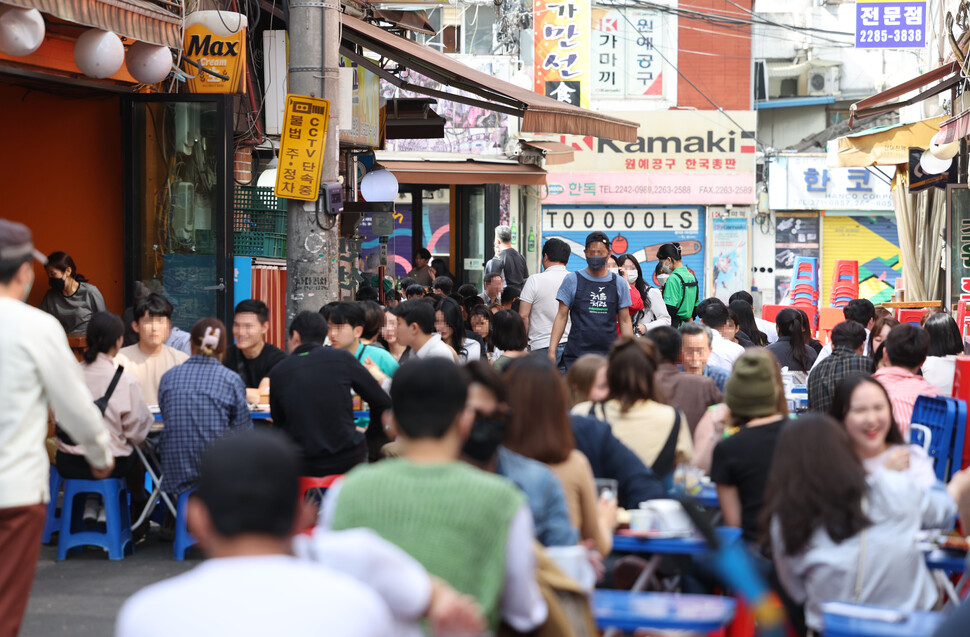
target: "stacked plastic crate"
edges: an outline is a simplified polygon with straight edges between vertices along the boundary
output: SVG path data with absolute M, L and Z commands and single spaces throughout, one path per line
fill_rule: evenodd
M 266 188 L 236 185 L 234 189 L 233 212 L 233 251 L 236 256 L 250 256 L 280 258 L 286 258 L 286 227 L 287 205 L 286 200 L 275 196 L 272 188 Z

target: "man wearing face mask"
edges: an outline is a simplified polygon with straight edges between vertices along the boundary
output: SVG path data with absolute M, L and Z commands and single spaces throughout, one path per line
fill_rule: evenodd
M 84 382 L 81 370 L 70 350 L 65 332 L 57 319 L 24 303 L 34 281 L 34 259 L 43 264 L 48 260 L 34 249 L 30 230 L 22 224 L 0 219 L 0 331 L 0 441 L 0 565 L 0 635 L 16 635 L 26 608 L 38 557 L 48 497 L 50 463 L 44 444 L 47 430 L 48 404 L 52 406 L 61 427 L 81 446 L 96 478 L 106 478 L 115 465 L 101 414 Z
M 588 265 L 586 269 L 567 274 L 557 293 L 559 307 L 551 333 L 549 347 L 549 358 L 555 363 L 555 352 L 564 332 L 567 321 L 571 321 L 570 335 L 563 355 L 563 362 L 567 370 L 578 357 L 587 353 L 607 354 L 616 338 L 616 326 L 618 321 L 621 336 L 633 336 L 632 321 L 627 308 L 631 306 L 630 287 L 624 278 L 608 270 L 607 261 L 610 255 L 610 241 L 605 233 L 597 231 L 587 235 L 585 253 Z
M 662 244 L 658 251 L 657 256 L 664 273 L 670 275 L 664 286 L 663 298 L 671 317 L 671 326 L 677 328 L 683 323 L 691 321 L 694 316 L 694 311 L 698 301 L 698 283 L 692 272 L 682 264 L 681 246 L 677 243 Z

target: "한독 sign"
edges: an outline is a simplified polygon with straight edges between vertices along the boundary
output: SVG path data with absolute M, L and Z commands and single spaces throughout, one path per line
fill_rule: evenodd
M 277 197 L 310 201 L 316 200 L 319 194 L 320 180 L 329 116 L 330 102 L 325 99 L 296 95 L 287 95 L 283 122 L 275 191 Z

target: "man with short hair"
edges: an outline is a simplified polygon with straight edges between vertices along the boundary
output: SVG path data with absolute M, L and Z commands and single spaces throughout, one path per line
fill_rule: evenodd
M 493 245 L 495 256 L 486 263 L 485 274 L 496 272 L 500 274 L 502 279 L 502 289 L 509 286 L 513 286 L 521 289 L 529 276 L 528 268 L 525 258 L 511 246 L 511 228 L 506 225 L 501 225 L 495 228 L 495 239 Z
M 424 300 L 415 299 L 406 301 L 393 308 L 392 313 L 397 319 L 397 342 L 411 349 L 414 357 L 419 359 L 428 358 L 444 358 L 457 363 L 456 353 L 446 344 L 442 341 L 440 335 L 434 332 L 435 326 L 435 311 L 432 304 Z
M 516 286 L 508 285 L 502 291 L 500 297 L 501 309 L 514 309 L 515 301 L 519 299 L 521 294 L 521 288 Z
M 829 411 L 836 387 L 841 380 L 852 373 L 869 374 L 871 362 L 863 353 L 866 341 L 866 333 L 864 327 L 853 321 L 844 321 L 834 326 L 831 333 L 832 353 L 822 364 L 813 367 L 808 377 L 808 405 L 810 410 L 825 413 Z
M 419 359 L 402 366 L 391 389 L 393 409 L 384 415 L 385 425 L 399 432 L 403 456 L 357 468 L 328 490 L 321 508 L 320 525 L 338 530 L 361 527 L 371 528 L 421 562 L 431 574 L 440 577 L 459 591 L 475 598 L 483 610 L 493 633 L 502 619 L 517 632 L 529 632 L 545 621 L 548 611 L 536 583 L 532 517 L 522 495 L 511 482 L 456 461 L 475 415 L 466 408 L 467 387 L 456 364 L 438 359 Z M 458 546 L 469 550 L 441 550 Z
M 710 356 L 708 360 L 708 364 L 728 370 L 732 369 L 735 361 L 744 353 L 744 347 L 723 337 L 722 333 L 726 328 L 729 317 L 728 307 L 721 300 L 715 297 L 711 297 L 700 302 L 697 307 L 697 316 L 704 325 L 711 329 L 713 337 Z
M 682 339 L 682 365 L 685 372 L 689 374 L 711 378 L 719 390 L 723 393 L 730 371 L 708 364 L 712 349 L 712 345 L 714 337 L 711 329 L 701 323 L 692 322 L 682 324 L 679 329 Z
M 367 366 L 367 361 L 371 361 L 387 378 L 393 377 L 399 366 L 397 360 L 387 351 L 377 346 L 364 344 L 361 340 L 366 319 L 366 312 L 360 303 L 340 302 L 332 307 L 327 322 L 331 344 L 350 353 L 362 364 Z
M 0 635 L 17 636 L 27 604 L 37 564 L 48 498 L 50 462 L 44 443 L 48 428 L 48 406 L 53 407 L 59 425 L 81 446 L 96 478 L 107 478 L 115 465 L 109 444 L 109 434 L 86 386 L 79 366 L 68 345 L 67 336 L 59 320 L 25 303 L 35 279 L 33 260 L 38 260 L 42 267 L 48 259 L 34 249 L 30 230 L 25 225 L 0 218 L 0 384 L 0 506 Z
M 684 413 L 692 436 L 699 421 L 709 407 L 722 402 L 723 395 L 711 378 L 681 372 L 676 366 L 682 359 L 682 337 L 679 331 L 669 326 L 662 326 L 650 330 L 646 335 L 656 346 L 661 360 L 655 375 L 655 382 L 662 388 L 667 399 L 666 403 Z
M 170 335 L 173 308 L 170 302 L 160 294 L 152 293 L 139 300 L 134 309 L 132 328 L 138 335 L 138 342 L 120 350 L 115 357 L 116 363 L 124 367 L 126 372 L 131 374 L 138 379 L 145 402 L 149 405 L 158 405 L 158 390 L 161 378 L 168 370 L 185 362 L 190 356 L 165 344 Z
M 391 613 L 377 593 L 354 578 L 322 565 L 292 556 L 291 540 L 306 516 L 299 506 L 298 489 L 300 472 L 297 455 L 284 436 L 267 428 L 216 441 L 203 455 L 198 489 L 188 502 L 188 528 L 210 558 L 191 571 L 144 588 L 125 602 L 116 621 L 115 637 L 199 637 L 211 635 L 269 635 L 309 636 L 324 633 L 353 637 L 382 637 L 395 633 Z M 321 632 L 321 617 L 327 626 Z
M 503 288 L 503 284 L 500 273 L 496 272 L 485 273 L 484 280 L 484 291 L 479 295 L 484 301 L 486 306 L 490 306 L 500 301 L 501 293 Z
M 877 370 L 873 376 L 885 387 L 892 405 L 893 415 L 904 440 L 909 440 L 909 428 L 916 399 L 921 395 L 934 397 L 942 395 L 940 390 L 918 373 L 927 355 L 930 339 L 929 335 L 923 328 L 910 324 L 901 324 L 891 329 L 884 342 L 884 360 L 890 365 Z
M 572 321 L 570 336 L 563 354 L 563 362 L 567 370 L 579 356 L 588 353 L 597 353 L 606 355 L 616 338 L 617 323 L 619 323 L 620 336 L 633 336 L 631 316 L 627 309 L 631 304 L 630 287 L 625 279 L 608 271 L 607 262 L 610 255 L 610 240 L 604 232 L 594 231 L 586 237 L 585 255 L 588 265 L 586 269 L 569 273 L 564 278 L 557 295 L 559 305 L 550 336 L 549 357 L 555 363 L 555 353 L 568 322 Z
M 875 320 L 875 308 L 871 301 L 867 299 L 852 299 L 843 309 L 844 320 L 856 322 L 865 328 L 866 336 L 867 341 L 869 337 L 869 332 Z M 833 349 L 831 343 L 824 346 L 819 353 L 812 368 L 818 365 L 826 358 L 832 354 Z
M 529 337 L 529 349 L 535 353 L 548 354 L 551 332 L 558 309 L 557 293 L 567 273 L 566 267 L 571 251 L 569 245 L 557 238 L 551 238 L 543 244 L 541 260 L 543 271 L 528 278 L 520 295 L 519 313 L 523 320 Z M 565 345 L 568 340 L 571 323 L 568 319 L 563 335 L 555 353 L 557 365 L 560 363 Z
M 432 286 L 432 292 L 441 296 L 450 296 L 453 289 L 453 283 L 452 279 L 446 276 L 439 276 L 434 279 Z
M 427 288 L 431 286 L 433 282 L 430 266 L 431 254 L 429 250 L 422 247 L 417 250 L 414 255 L 414 267 L 407 273 L 407 277 L 412 278 L 418 284 Z
M 227 349 L 224 365 L 239 374 L 246 388 L 247 401 L 252 404 L 260 402 L 261 395 L 270 391 L 269 372 L 286 357 L 285 353 L 276 346 L 266 342 L 266 337 L 269 327 L 269 309 L 265 303 L 258 299 L 248 299 L 238 303 L 235 309 L 232 330 L 235 343 Z
M 270 383 L 274 388 L 270 395 L 270 407 L 274 426 L 287 433 L 301 451 L 306 475 L 321 476 L 345 473 L 368 458 L 368 447 L 364 431 L 355 426 L 352 390 L 369 404 L 371 412 L 371 428 L 377 428 L 383 411 L 391 405 L 386 393 L 362 364 L 349 352 L 342 348 L 322 346 L 328 332 L 327 322 L 319 313 L 303 311 L 294 318 L 289 329 L 290 355 L 270 372 Z M 340 304 L 332 308 L 332 313 L 337 310 Z
M 758 329 L 767 336 L 768 344 L 776 342 L 778 338 L 776 325 L 773 321 L 768 321 L 755 314 L 755 321 Z M 754 301 L 752 296 L 748 291 L 741 290 L 731 295 L 728 302 L 729 304 L 739 300 L 746 303 L 754 309 Z

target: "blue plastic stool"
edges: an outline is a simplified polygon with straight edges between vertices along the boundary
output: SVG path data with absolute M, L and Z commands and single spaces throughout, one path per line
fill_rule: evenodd
M 77 547 L 88 546 L 98 546 L 106 549 L 110 560 L 122 560 L 125 554 L 126 547 L 133 552 L 134 546 L 132 538 L 130 512 L 128 502 L 128 494 L 124 480 L 115 478 L 100 480 L 88 480 L 70 479 L 64 480 L 64 492 L 57 560 L 65 560 L 69 550 Z M 82 521 L 83 509 L 83 500 L 80 506 L 75 506 L 77 497 L 90 494 L 100 494 L 103 500 L 106 517 L 105 531 L 87 529 Z
M 183 492 L 178 498 L 177 505 L 177 512 L 175 525 L 174 554 L 175 561 L 184 561 L 187 550 L 198 542 L 187 530 L 187 503 L 192 491 Z
M 42 541 L 43 544 L 49 544 L 53 533 L 60 530 L 61 520 L 57 507 L 59 494 L 63 482 L 62 478 L 54 465 L 51 465 L 49 483 L 50 499 L 47 506 L 45 525 L 43 530 Z

